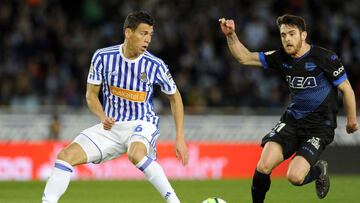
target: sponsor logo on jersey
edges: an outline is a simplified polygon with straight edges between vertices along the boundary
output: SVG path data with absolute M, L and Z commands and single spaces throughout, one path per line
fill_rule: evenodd
M 297 77 L 292 77 L 289 75 L 287 75 L 286 78 L 286 82 L 288 82 L 290 87 L 293 88 L 299 89 L 303 89 L 312 88 L 317 86 L 315 77 L 301 77 L 295 76 Z
M 294 76 L 296 77 L 286 76 L 286 80 L 291 88 L 302 89 L 312 88 L 317 86 L 316 78 L 314 77 L 302 77 Z
M 315 63 L 311 62 L 306 62 L 305 65 L 305 70 L 308 71 L 313 71 L 317 66 Z
M 342 66 L 337 69 L 339 70 L 335 70 L 333 73 L 334 76 L 336 77 L 337 76 L 344 71 L 344 67 Z
M 125 89 L 113 86 L 110 86 L 110 90 L 111 94 L 112 94 L 119 97 L 130 101 L 139 102 L 144 102 L 146 99 L 147 94 L 146 92 L 130 90 Z

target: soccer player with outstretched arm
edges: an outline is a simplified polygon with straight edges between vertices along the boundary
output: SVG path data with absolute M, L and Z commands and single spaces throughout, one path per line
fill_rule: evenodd
M 272 170 L 295 153 L 294 157 L 291 161 L 287 173 L 287 178 L 293 185 L 300 186 L 307 184 L 315 180 L 316 192 L 320 199 L 324 198 L 328 193 L 330 185 L 327 162 L 318 158 L 326 147 L 333 141 L 334 131 L 337 126 L 336 117 L 338 110 L 338 89 L 342 94 L 342 96 L 347 118 L 347 123 L 346 127 L 347 133 L 354 133 L 358 128 L 355 99 L 354 93 L 347 77 L 345 69 L 337 55 L 331 51 L 318 46 L 307 43 L 306 39 L 307 35 L 305 23 L 303 17 L 292 15 L 284 15 L 277 18 L 277 23 L 280 33 L 282 47 L 277 50 L 265 52 L 251 52 L 240 42 L 235 32 L 235 24 L 233 20 L 223 18 L 219 19 L 221 30 L 225 34 L 229 49 L 238 62 L 249 67 L 262 67 L 266 71 L 270 69 L 277 71 L 281 78 L 287 83 L 290 93 L 291 99 L 290 103 L 278 122 L 274 127 L 262 140 L 261 145 L 263 149 L 254 174 L 251 191 L 254 203 L 264 203 L 265 196 L 270 187 L 270 175 Z
M 176 126 L 176 139 L 175 148 L 176 156 L 181 160 L 183 165 L 188 164 L 188 154 L 184 136 L 184 126 L 183 121 L 184 115 L 182 99 L 180 94 L 166 64 L 147 50 L 152 38 L 154 21 L 153 17 L 144 12 L 133 12 L 128 15 L 125 21 L 123 30 L 125 38 L 122 44 L 100 49 L 95 52 L 92 59 L 88 76 L 86 98 L 89 109 L 98 117 L 101 123 L 86 129 L 77 136 L 72 143 L 58 153 L 53 171 L 47 182 L 42 199 L 44 203 L 56 203 L 68 187 L 74 166 L 89 163 L 102 163 L 109 160 L 114 159 L 127 152 L 129 160 L 137 167 L 160 193 L 166 202 L 173 203 L 180 203 L 162 168 L 156 161 L 156 140 L 160 134 L 158 128 L 159 118 L 153 110 L 153 92 L 155 84 L 160 86 L 163 93 L 167 94 Z M 98 96 L 101 90 L 103 95 L 101 105 Z

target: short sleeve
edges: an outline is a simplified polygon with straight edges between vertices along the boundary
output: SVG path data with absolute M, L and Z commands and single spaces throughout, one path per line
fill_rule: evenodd
M 259 59 L 262 65 L 265 70 L 268 69 L 277 69 L 281 67 L 280 60 L 281 60 L 280 51 L 278 50 L 272 50 L 274 51 L 263 52 L 259 52 Z
M 103 65 L 100 53 L 99 51 L 96 51 L 93 56 L 91 62 L 89 71 L 87 81 L 89 83 L 97 85 L 101 84 L 103 79 L 102 73 L 103 69 Z
M 155 79 L 155 83 L 159 85 L 161 87 L 161 91 L 169 95 L 175 94 L 177 88 L 175 83 L 168 68 L 164 63 L 160 63 L 156 71 Z
M 347 79 L 347 75 L 345 69 L 338 56 L 334 53 L 332 53 L 327 56 L 325 60 L 325 63 L 322 68 L 326 75 L 327 76 L 334 86 L 337 86 Z

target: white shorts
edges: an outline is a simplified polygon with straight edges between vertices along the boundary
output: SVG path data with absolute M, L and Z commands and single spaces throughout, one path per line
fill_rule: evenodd
M 87 155 L 87 162 L 97 163 L 101 163 L 110 160 L 114 159 L 127 152 L 129 147 L 132 142 L 140 142 L 144 143 L 147 149 L 148 156 L 155 160 L 156 160 L 156 141 L 159 135 L 159 131 L 156 126 L 151 123 L 144 121 L 129 121 L 125 122 L 118 122 L 114 124 L 110 131 L 104 130 L 101 123 L 87 129 L 82 132 L 75 138 L 73 142 L 79 143 Z

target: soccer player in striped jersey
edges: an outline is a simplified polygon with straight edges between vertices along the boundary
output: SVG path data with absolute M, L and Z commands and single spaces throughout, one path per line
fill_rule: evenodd
M 123 44 L 113 46 L 97 50 L 93 55 L 88 76 L 86 98 L 89 109 L 100 119 L 100 123 L 85 130 L 76 137 L 73 142 L 59 153 L 52 173 L 46 184 L 43 197 L 43 203 L 56 203 L 67 189 L 74 166 L 87 163 L 101 163 L 115 158 L 127 152 L 129 160 L 137 167 L 160 193 L 167 202 L 176 203 L 180 202 L 177 196 L 164 173 L 163 169 L 156 161 L 156 141 L 159 135 L 159 117 L 154 113 L 153 98 L 154 85 L 158 85 L 168 97 L 175 122 L 176 130 L 176 137 L 175 150 L 177 158 L 181 160 L 183 165 L 188 164 L 188 154 L 185 142 L 183 120 L 184 114 L 181 96 L 171 75 L 166 64 L 147 50 L 152 38 L 154 21 L 150 15 L 142 11 L 130 13 L 124 23 L 124 32 L 125 38 Z M 101 106 L 98 96 L 101 90 L 103 95 Z
M 219 20 L 221 29 L 226 36 L 229 49 L 235 58 L 242 64 L 252 67 L 264 67 L 264 70 L 273 69 L 277 71 L 282 79 L 287 83 L 291 94 L 291 102 L 277 125 L 263 138 L 262 143 L 263 150 L 253 177 L 252 190 L 253 203 L 262 203 L 270 186 L 270 174 L 273 169 L 286 159 L 290 157 L 295 153 L 294 157 L 291 161 L 287 173 L 287 178 L 293 185 L 302 186 L 315 180 L 316 193 L 320 199 L 324 198 L 329 191 L 330 183 L 327 167 L 327 162 L 318 158 L 325 148 L 333 141 L 334 131 L 337 126 L 336 119 L 338 108 L 338 89 L 342 93 L 344 105 L 347 117 L 347 123 L 346 127 L 347 133 L 353 133 L 359 128 L 356 115 L 356 106 L 354 93 L 347 77 L 346 72 L 337 55 L 333 52 L 306 42 L 307 33 L 304 19 L 299 16 L 287 15 L 278 17 L 277 22 L 283 47 L 277 50 L 266 52 L 250 52 L 239 40 L 235 32 L 235 21 L 223 18 Z

